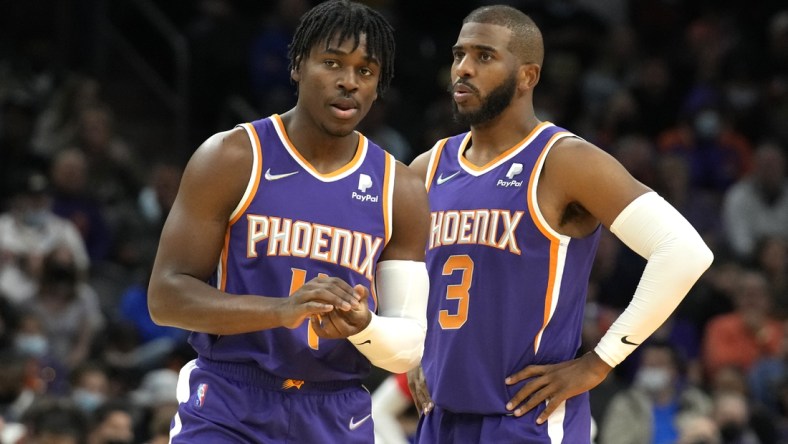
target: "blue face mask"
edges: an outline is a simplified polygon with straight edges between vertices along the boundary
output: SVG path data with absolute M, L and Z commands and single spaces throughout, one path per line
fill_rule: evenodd
M 14 342 L 14 348 L 23 354 L 37 358 L 42 358 L 47 355 L 49 348 L 48 340 L 44 335 L 36 334 L 29 334 L 21 333 L 16 335 Z
M 105 397 L 103 394 L 90 391 L 83 389 L 77 388 L 73 390 L 71 397 L 76 406 L 85 412 L 89 413 L 94 411 L 105 401 Z

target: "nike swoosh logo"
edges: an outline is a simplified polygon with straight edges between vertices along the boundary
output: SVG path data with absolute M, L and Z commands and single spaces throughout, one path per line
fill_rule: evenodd
M 367 340 L 360 343 L 355 345 L 360 345 L 371 344 L 371 340 Z
M 632 342 L 627 339 L 628 338 L 628 334 L 627 336 L 623 336 L 621 339 L 621 342 L 625 344 L 630 345 L 636 346 L 640 345 L 640 344 Z
M 271 181 L 277 180 L 294 175 L 298 173 L 298 171 L 290 172 L 291 173 L 277 174 L 271 174 L 270 172 L 270 168 L 265 172 L 264 176 L 266 180 Z
M 442 173 L 437 179 L 437 185 L 440 185 L 450 180 L 460 173 L 460 171 L 457 171 L 452 174 L 446 177 L 442 177 Z
M 371 413 L 356 422 L 354 422 L 354 417 L 352 417 L 349 423 L 349 428 L 350 430 L 354 430 L 358 428 L 359 427 L 371 417 Z

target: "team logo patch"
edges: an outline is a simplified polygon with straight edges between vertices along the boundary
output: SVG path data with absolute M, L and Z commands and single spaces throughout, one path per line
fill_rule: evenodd
M 196 408 L 202 408 L 204 404 L 205 399 L 208 389 L 208 384 L 203 383 L 198 386 L 194 404 Z
M 301 389 L 302 385 L 304 384 L 304 380 L 287 379 L 283 382 L 282 387 L 282 389 L 288 389 L 292 388 Z

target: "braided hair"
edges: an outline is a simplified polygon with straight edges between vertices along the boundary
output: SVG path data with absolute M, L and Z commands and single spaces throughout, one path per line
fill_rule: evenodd
M 302 17 L 289 47 L 290 71 L 297 69 L 300 60 L 308 56 L 313 46 L 324 42 L 327 48 L 332 38 L 337 38 L 341 41 L 352 37 L 354 41 L 353 51 L 359 46 L 361 34 L 365 34 L 367 49 L 371 57 L 375 57 L 381 65 L 381 71 L 376 92 L 381 96 L 389 86 L 393 75 L 395 44 L 392 27 L 382 15 L 365 5 L 346 0 L 330 0 L 314 7 Z

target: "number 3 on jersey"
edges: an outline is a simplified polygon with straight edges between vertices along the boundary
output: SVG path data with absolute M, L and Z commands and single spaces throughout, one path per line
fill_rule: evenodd
M 306 281 L 306 269 L 291 268 L 292 274 L 289 295 L 291 295 L 304 285 Z M 316 351 L 319 347 L 319 338 L 307 318 L 308 328 L 308 343 L 310 347 Z M 319 277 L 328 277 L 324 273 L 320 273 Z
M 467 255 L 453 255 L 448 258 L 443 267 L 442 274 L 447 277 L 458 271 L 460 272 L 461 280 L 459 284 L 448 285 L 446 291 L 446 299 L 451 300 L 457 300 L 457 308 L 456 313 L 452 313 L 447 309 L 440 310 L 439 315 L 439 324 L 444 329 L 457 329 L 463 326 L 468 318 L 469 303 L 470 295 L 469 290 L 472 283 L 474 267 L 474 261 Z

